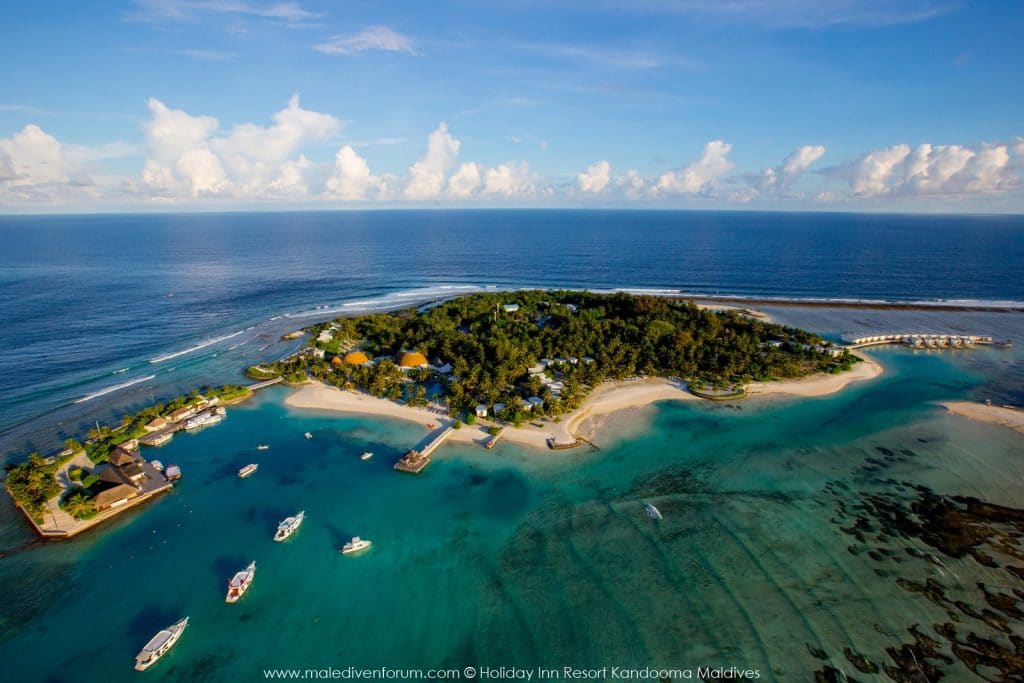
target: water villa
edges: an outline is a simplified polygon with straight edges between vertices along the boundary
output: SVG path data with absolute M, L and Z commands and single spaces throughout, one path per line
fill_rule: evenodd
M 848 349 L 887 344 L 900 344 L 914 348 L 968 348 L 978 345 L 993 345 L 993 337 L 982 335 L 964 335 L 945 333 L 888 333 L 884 334 L 853 336 L 844 337 L 848 343 Z

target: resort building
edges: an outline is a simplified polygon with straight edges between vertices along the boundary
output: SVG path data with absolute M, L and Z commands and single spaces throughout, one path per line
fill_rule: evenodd
M 161 417 L 157 417 L 145 425 L 146 432 L 154 432 L 163 429 L 171 424 L 166 418 Z
M 100 511 L 126 504 L 130 500 L 137 497 L 141 492 L 138 488 L 125 484 L 119 484 L 107 489 L 102 490 L 95 496 L 94 500 L 97 510 Z
M 416 368 L 423 368 L 429 365 L 428 361 L 424 355 L 415 351 L 404 351 L 398 355 L 397 362 L 398 367 L 404 371 Z
M 542 398 L 535 396 L 533 396 L 526 399 L 524 406 L 527 410 L 531 410 L 532 411 L 535 407 L 539 408 L 543 406 L 544 402 Z
M 493 413 L 496 417 L 505 410 L 507 404 L 501 403 L 495 403 L 493 407 Z
M 198 409 L 194 406 L 186 406 L 173 411 L 168 415 L 168 419 L 174 422 L 178 422 L 193 417 L 196 413 Z
M 520 304 L 505 304 L 502 309 L 507 313 L 514 313 L 520 311 Z
M 488 414 L 488 409 L 486 405 L 481 403 L 476 406 L 475 411 L 476 416 L 480 418 L 486 418 Z
M 355 350 L 348 352 L 343 358 L 336 357 L 332 359 L 332 363 L 338 365 L 342 363 L 353 365 L 368 365 L 373 364 L 371 360 L 362 350 Z
M 319 343 L 327 343 L 333 340 L 333 334 L 328 328 L 320 332 L 316 340 Z

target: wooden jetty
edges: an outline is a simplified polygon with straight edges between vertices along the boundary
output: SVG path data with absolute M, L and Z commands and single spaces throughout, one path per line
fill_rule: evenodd
M 491 435 L 484 445 L 486 449 L 491 449 L 495 446 L 502 436 L 504 431 L 505 430 L 501 429 Z
M 422 448 L 409 450 L 394 466 L 394 470 L 414 474 L 418 474 L 424 470 L 430 462 L 430 455 L 452 435 L 453 427 L 446 427 L 434 435 Z

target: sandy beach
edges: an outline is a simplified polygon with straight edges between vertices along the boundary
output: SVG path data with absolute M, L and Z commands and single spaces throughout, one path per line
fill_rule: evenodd
M 558 443 L 572 443 L 579 437 L 590 438 L 599 428 L 598 417 L 628 409 L 641 407 L 663 400 L 702 400 L 687 391 L 685 383 L 658 377 L 605 383 L 595 389 L 580 408 L 568 414 L 559 422 L 542 421 L 543 427 L 537 427 L 529 422 L 520 427 L 504 426 L 502 439 L 537 448 L 547 449 L 549 438 Z M 414 408 L 359 392 L 342 390 L 317 381 L 300 387 L 285 399 L 285 404 L 291 408 L 321 410 L 390 417 L 426 425 L 451 426 L 454 420 L 425 408 Z M 836 375 L 817 375 L 800 379 L 751 384 L 747 389 L 750 395 L 814 397 L 835 393 L 851 383 L 870 379 L 882 374 L 882 367 L 872 359 L 861 356 L 865 359 L 850 371 Z M 485 420 L 484 424 L 466 425 L 454 432 L 451 439 L 459 442 L 484 444 L 489 437 L 486 428 L 491 424 Z
M 768 382 L 755 382 L 746 387 L 748 395 L 764 395 L 810 397 L 824 396 L 835 393 L 852 383 L 873 379 L 883 374 L 883 367 L 872 358 L 859 353 L 862 362 L 858 363 L 849 371 L 836 374 L 817 374 L 806 377 Z
M 950 412 L 972 420 L 1000 425 L 1024 433 L 1024 410 L 993 405 L 970 401 L 952 401 L 939 403 Z

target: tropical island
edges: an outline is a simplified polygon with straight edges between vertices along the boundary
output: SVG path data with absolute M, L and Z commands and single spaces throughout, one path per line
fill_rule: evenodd
M 475 294 L 404 311 L 340 318 L 308 328 L 310 338 L 306 349 L 279 363 L 249 369 L 251 378 L 281 376 L 292 381 L 307 374 L 319 382 L 301 388 L 285 401 L 291 407 L 384 415 L 460 429 L 449 437 L 491 445 L 499 436 L 527 444 L 557 448 L 575 447 L 587 439 L 576 430 L 586 418 L 664 399 L 732 400 L 745 397 L 748 392 L 817 395 L 837 390 L 847 383 L 879 374 L 880 367 L 810 332 L 764 321 L 744 310 L 711 310 L 684 299 L 626 294 L 534 290 Z
M 22 464 L 9 466 L 5 488 L 42 536 L 68 537 L 170 488 L 170 469 L 140 456 L 140 447 L 165 444 L 178 430 L 215 423 L 226 405 L 247 399 L 258 388 L 280 382 L 299 387 L 285 402 L 294 407 L 376 414 L 423 422 L 436 433 L 427 445 L 411 450 L 395 468 L 418 472 L 429 462 L 428 452 L 450 437 L 492 446 L 502 437 L 535 446 L 561 449 L 587 442 L 577 429 L 586 418 L 664 399 L 734 400 L 750 393 L 770 392 L 815 395 L 837 390 L 849 381 L 875 376 L 881 368 L 810 332 L 761 320 L 745 311 L 707 309 L 686 300 L 663 297 L 564 291 L 533 290 L 475 294 L 394 312 L 337 318 L 301 330 L 309 339 L 304 348 L 280 361 L 249 367 L 245 374 L 258 383 L 209 388 L 123 416 L 119 427 L 94 426 L 81 442 L 70 438 L 61 452 L 47 458 L 33 452 Z

